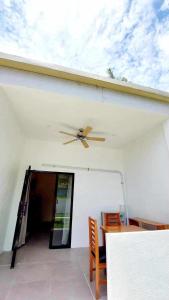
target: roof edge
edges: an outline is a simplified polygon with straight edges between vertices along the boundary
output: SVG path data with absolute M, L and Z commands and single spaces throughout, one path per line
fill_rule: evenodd
M 35 73 L 45 75 L 77 82 L 89 85 L 96 86 L 112 90 L 123 93 L 144 97 L 151 99 L 165 102 L 169 102 L 169 93 L 154 89 L 130 83 L 123 82 L 118 80 L 111 79 L 97 75 L 87 73 L 87 72 L 78 71 L 73 69 L 60 66 L 53 64 L 49 64 L 38 62 L 40 61 L 31 60 L 16 56 L 3 53 L 0 53 L 0 66 L 4 67 L 11 68 L 18 70 L 26 71 Z

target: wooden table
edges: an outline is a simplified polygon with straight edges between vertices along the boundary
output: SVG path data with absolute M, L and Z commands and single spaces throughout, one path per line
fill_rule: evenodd
M 109 226 L 105 226 L 103 225 L 100 227 L 103 233 L 103 245 L 105 245 L 105 233 L 114 233 L 119 232 L 117 233 L 122 232 L 132 232 L 145 231 L 147 230 L 140 227 L 132 225 L 123 225 L 115 226 L 117 225 Z
M 154 221 L 149 220 L 136 217 L 132 218 L 130 218 L 129 221 L 130 224 L 136 225 L 140 227 L 144 228 L 148 230 L 158 230 L 169 229 L 169 225 L 167 224 L 162 223 Z
M 132 225 L 123 225 L 115 226 L 117 225 L 110 226 L 106 226 L 102 225 L 101 228 L 104 233 L 122 232 L 132 232 L 139 231 L 143 231 L 147 230 L 140 227 Z

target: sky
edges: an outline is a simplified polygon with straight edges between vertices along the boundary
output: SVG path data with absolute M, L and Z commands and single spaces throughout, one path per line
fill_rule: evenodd
M 111 68 L 114 74 L 117 78 L 126 77 L 130 82 L 158 89 L 169 92 L 169 0 L 58 0 L 0 0 L 0 52 L 3 52 L 40 61 L 59 65 L 103 76 L 109 76 L 107 69 Z

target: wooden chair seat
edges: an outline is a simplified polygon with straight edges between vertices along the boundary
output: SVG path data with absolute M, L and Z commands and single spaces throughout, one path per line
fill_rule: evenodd
M 106 250 L 105 246 L 100 246 L 99 249 L 99 262 L 102 263 L 106 263 Z M 93 251 L 92 253 L 95 258 L 95 254 Z

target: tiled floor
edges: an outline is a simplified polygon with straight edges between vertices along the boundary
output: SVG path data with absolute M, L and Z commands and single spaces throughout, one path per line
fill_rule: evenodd
M 9 266 L 10 260 L 10 253 L 5 253 L 0 255 L 0 300 L 69 300 L 90 300 L 94 299 L 94 282 L 90 285 L 88 273 L 88 249 L 80 248 L 82 249 L 70 249 L 52 250 L 48 249 L 48 243 L 46 239 L 41 236 L 22 248 L 18 251 L 15 269 L 10 270 Z M 101 286 L 101 300 L 106 299 L 106 286 Z

